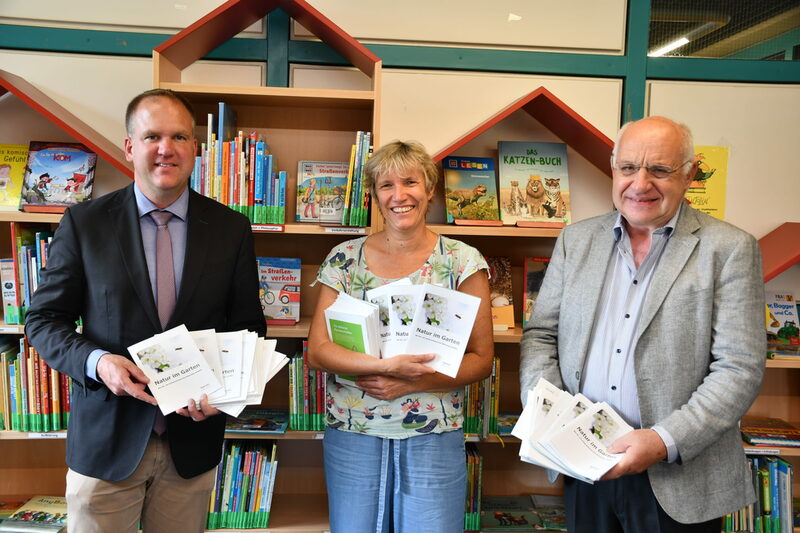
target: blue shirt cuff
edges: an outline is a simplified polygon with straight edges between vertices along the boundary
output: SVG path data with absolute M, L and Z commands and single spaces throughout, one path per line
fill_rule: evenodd
M 86 361 L 85 372 L 88 377 L 98 382 L 102 383 L 102 380 L 98 378 L 97 373 L 97 364 L 100 358 L 104 355 L 109 352 L 105 350 L 97 349 L 91 352 Z
M 669 463 L 674 463 L 679 457 L 678 450 L 675 441 L 666 429 L 658 425 L 654 425 L 651 429 L 655 431 L 660 437 L 664 443 L 667 449 L 667 457 L 666 461 Z

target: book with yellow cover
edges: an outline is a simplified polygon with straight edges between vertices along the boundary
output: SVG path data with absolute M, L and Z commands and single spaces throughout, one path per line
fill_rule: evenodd
M 0 144 L 0 211 L 15 211 L 19 210 L 20 204 L 20 198 L 24 175 L 25 167 L 28 156 L 28 145 Z

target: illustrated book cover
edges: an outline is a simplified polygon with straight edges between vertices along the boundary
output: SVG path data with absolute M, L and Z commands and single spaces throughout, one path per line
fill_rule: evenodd
M 296 217 L 296 222 L 315 222 L 327 224 L 341 224 L 345 202 L 349 166 L 349 162 L 307 161 L 298 161 Z
M 501 216 L 504 225 L 559 227 L 571 223 L 571 208 L 566 144 L 559 143 L 513 141 L 498 141 L 498 170 Z
M 0 144 L 0 211 L 18 211 L 20 207 L 21 192 L 28 155 L 28 145 L 4 144 Z
M 793 294 L 785 291 L 779 292 L 773 292 L 767 291 L 765 295 L 766 307 L 766 316 L 767 338 L 769 343 L 791 345 L 795 346 L 800 345 L 800 320 L 798 316 L 797 302 Z
M 0 531 L 17 531 L 11 527 L 21 525 L 14 522 L 30 523 L 38 525 L 49 526 L 49 529 L 42 529 L 42 531 L 60 531 L 66 525 L 67 519 L 67 503 L 65 497 L 57 496 L 49 496 L 39 495 L 31 498 L 27 501 L 7 519 L 2 522 L 6 529 L 0 528 Z M 32 532 L 36 529 L 28 529 Z
M 469 340 L 480 303 L 480 299 L 468 294 L 426 283 L 422 286 L 420 299 L 412 322 L 410 338 L 406 347 L 408 354 L 436 353 L 435 358 L 427 364 L 439 372 L 454 378 L 458 371 Z
M 33 212 L 63 212 L 68 207 L 91 198 L 97 155 L 82 144 L 65 142 L 61 143 L 32 141 L 29 146 L 28 155 L 21 195 L 21 210 Z
M 499 221 L 500 219 L 494 159 L 490 158 L 448 156 L 443 159 L 442 163 L 447 222 L 452 223 L 456 220 L 489 221 Z
M 513 294 L 511 276 L 511 261 L 509 257 L 487 257 L 485 259 L 489 267 L 489 272 L 490 298 L 493 326 L 495 330 L 505 330 L 514 328 L 514 319 Z
M 550 258 L 548 257 L 526 257 L 524 260 L 523 273 L 524 295 L 522 324 L 524 328 L 527 324 L 533 312 L 538 294 L 541 287 Z
M 481 531 L 534 531 L 541 528 L 541 522 L 538 516 L 534 511 L 530 499 L 526 497 L 482 497 L 480 527 Z
M 300 319 L 301 285 L 301 260 L 297 258 L 267 257 L 257 257 L 259 277 L 259 295 L 262 307 L 267 324 L 279 324 L 292 325 L 297 323 Z
M 246 407 L 238 417 L 227 417 L 225 432 L 235 433 L 264 434 L 284 434 L 288 425 L 288 411 L 284 409 L 272 408 L 268 408 Z

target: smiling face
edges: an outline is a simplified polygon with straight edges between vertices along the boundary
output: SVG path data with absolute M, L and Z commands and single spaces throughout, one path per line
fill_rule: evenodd
M 694 166 L 687 164 L 682 165 L 685 161 L 683 137 L 679 126 L 670 120 L 659 117 L 651 117 L 632 124 L 624 131 L 616 149 L 615 164 L 613 170 L 612 195 L 614 205 L 621 213 L 630 229 L 650 232 L 665 225 L 677 211 L 691 182 Z M 660 166 L 677 170 L 665 178 L 657 178 L 649 174 L 646 167 Z M 642 167 L 631 176 L 624 176 L 618 169 L 626 164 Z
M 176 200 L 186 188 L 194 165 L 196 146 L 190 113 L 179 102 L 164 96 L 148 97 L 140 102 L 132 118 L 130 136 L 125 139 L 125 151 L 126 159 L 134 164 L 135 181 L 147 198 L 160 208 L 164 208 Z
M 397 230 L 413 230 L 424 224 L 429 202 L 434 192 L 426 189 L 426 182 L 421 171 L 417 170 L 390 170 L 377 177 L 374 185 L 379 207 L 388 227 Z

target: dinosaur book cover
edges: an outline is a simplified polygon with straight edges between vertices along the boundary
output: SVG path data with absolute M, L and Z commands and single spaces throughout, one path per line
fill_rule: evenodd
M 488 158 L 449 156 L 442 160 L 444 180 L 444 187 L 447 222 L 452 223 L 456 220 L 500 221 L 500 217 L 494 159 Z
M 22 188 L 21 207 L 23 211 L 38 212 L 63 212 L 68 207 L 91 198 L 97 155 L 82 144 L 71 142 L 62 143 L 30 141 Z
M 510 141 L 498 141 L 498 170 L 501 217 L 504 225 L 545 226 L 570 224 L 571 219 L 571 208 L 566 143 Z

